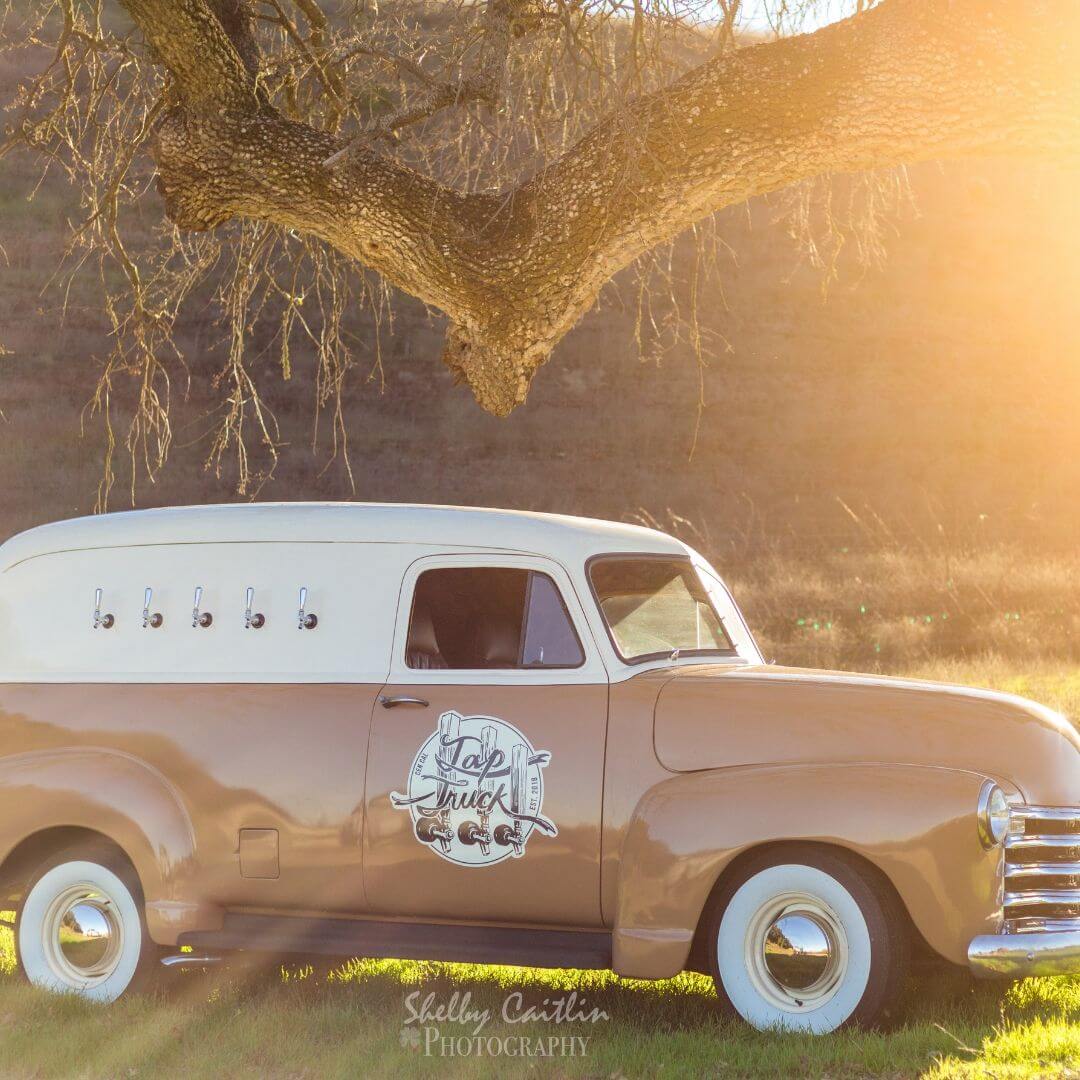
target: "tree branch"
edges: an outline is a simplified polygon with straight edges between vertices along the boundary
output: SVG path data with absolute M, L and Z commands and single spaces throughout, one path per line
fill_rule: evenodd
M 1080 6 L 1069 0 L 1034 0 L 1020 9 L 999 0 L 889 0 L 851 19 L 807 35 L 725 52 L 660 92 L 641 97 L 597 126 L 567 153 L 520 187 L 497 196 L 461 194 L 361 146 L 333 170 L 325 162 L 341 158 L 342 142 L 308 126 L 284 120 L 254 100 L 247 72 L 219 22 L 200 0 L 124 0 L 174 78 L 184 104 L 163 120 L 156 151 L 169 216 L 181 226 L 208 228 L 236 214 L 263 219 L 314 235 L 383 274 L 390 282 L 445 311 L 451 320 L 444 361 L 469 384 L 484 408 L 502 415 L 524 400 L 532 375 L 618 269 L 713 211 L 822 173 L 863 170 L 938 157 L 1003 152 L 1075 152 L 1080 144 Z
M 210 6 L 240 58 L 249 78 L 253 80 L 258 76 L 260 61 L 260 54 L 254 33 L 254 14 L 250 0 L 210 0 Z
M 185 103 L 194 108 L 207 110 L 242 111 L 255 108 L 254 79 L 211 5 L 204 0 L 121 0 L 160 60 L 170 72 Z M 222 8 L 237 7 L 229 0 L 220 0 Z
M 316 73 L 325 92 L 331 96 L 339 106 L 344 106 L 342 99 L 343 88 L 339 79 L 330 77 L 322 62 L 303 37 L 296 26 L 286 13 L 279 0 L 269 0 L 276 12 L 279 20 L 302 57 Z M 314 47 L 320 48 L 324 22 L 317 24 L 316 34 L 320 40 Z
M 480 100 L 495 108 L 503 98 L 506 72 L 512 40 L 532 25 L 534 0 L 488 0 L 484 12 L 484 22 L 475 72 L 453 80 L 447 78 L 435 79 L 423 98 L 393 110 L 389 115 L 375 119 L 360 133 L 327 159 L 326 164 L 330 168 L 343 160 L 357 147 L 391 137 L 401 128 L 429 118 L 444 109 Z

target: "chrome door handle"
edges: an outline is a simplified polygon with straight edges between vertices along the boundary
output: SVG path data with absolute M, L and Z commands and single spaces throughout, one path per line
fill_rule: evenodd
M 402 705 L 416 706 L 425 708 L 429 706 L 429 702 L 419 697 L 403 696 L 391 696 L 381 695 L 379 699 L 380 704 L 386 709 L 393 708 Z

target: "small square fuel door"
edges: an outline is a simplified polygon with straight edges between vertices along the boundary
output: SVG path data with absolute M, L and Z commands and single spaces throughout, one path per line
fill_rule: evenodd
M 266 829 L 246 828 L 239 831 L 239 856 L 241 877 L 257 879 L 277 879 L 279 875 L 279 835 L 277 829 Z

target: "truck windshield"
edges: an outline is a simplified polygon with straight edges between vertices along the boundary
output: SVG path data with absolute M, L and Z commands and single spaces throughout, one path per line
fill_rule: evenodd
M 613 643 L 622 658 L 630 663 L 673 655 L 736 655 L 736 651 L 720 617 L 690 560 L 676 557 L 604 556 L 591 561 L 589 568 L 590 581 Z

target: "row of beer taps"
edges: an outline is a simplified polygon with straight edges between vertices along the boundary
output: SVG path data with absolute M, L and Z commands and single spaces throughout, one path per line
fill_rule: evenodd
M 245 629 L 259 630 L 266 625 L 266 616 L 261 612 L 255 611 L 255 588 L 250 586 L 245 589 L 245 604 L 243 623 Z M 102 611 L 104 589 L 98 586 L 95 590 L 94 610 L 92 623 L 93 629 L 111 630 L 116 624 L 114 613 Z M 192 628 L 210 628 L 214 622 L 214 614 L 202 609 L 203 586 L 196 586 L 194 596 L 191 623 Z M 297 628 L 301 630 L 314 630 L 318 624 L 318 615 L 307 610 L 308 592 L 306 585 L 299 588 L 299 603 L 297 617 Z M 148 586 L 144 591 L 144 600 L 142 612 L 142 628 L 157 629 L 163 626 L 165 619 L 163 613 L 152 611 L 153 588 Z

